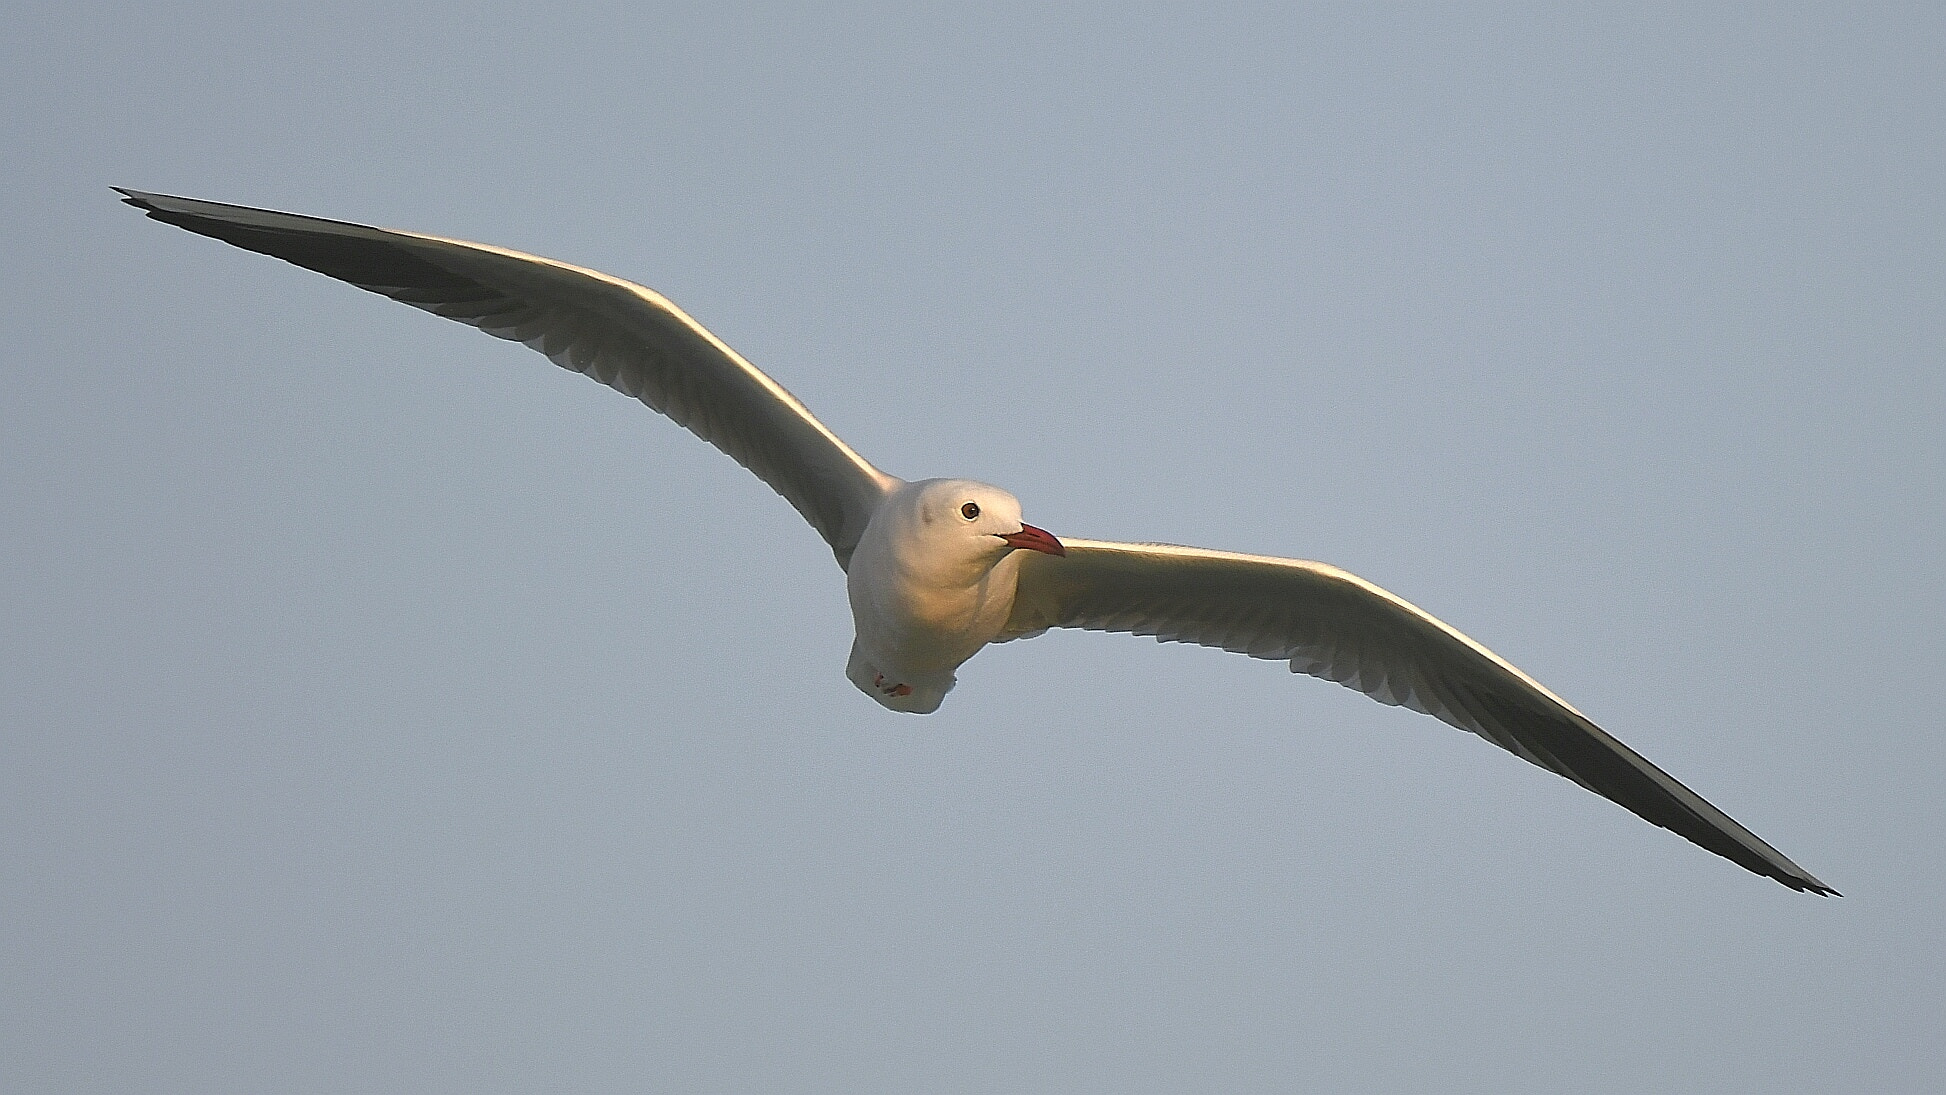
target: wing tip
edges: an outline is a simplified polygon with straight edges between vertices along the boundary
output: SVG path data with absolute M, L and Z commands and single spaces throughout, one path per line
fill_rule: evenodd
M 168 211 L 163 203 L 170 201 L 170 196 L 119 187 L 110 188 L 121 196 L 121 202 L 142 211 L 152 219 L 164 220 Z M 184 199 L 174 199 L 180 202 Z

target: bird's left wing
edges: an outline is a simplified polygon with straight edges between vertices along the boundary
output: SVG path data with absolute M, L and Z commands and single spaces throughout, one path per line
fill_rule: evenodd
M 1396 596 L 1335 567 L 1318 563 L 1163 545 L 1101 542 L 1064 538 L 1065 558 L 1021 552 L 1018 593 L 1004 638 L 1026 637 L 1056 626 L 1151 635 L 1159 641 L 1192 643 L 1289 663 L 1290 669 L 1340 683 L 1385 702 L 1433 715 L 1587 788 L 1723 857 L 1795 889 L 1822 894 L 1836 893 L 1719 810 L 1607 733 L 1525 674 L 1463 634 Z
M 643 286 L 584 268 L 483 244 L 279 212 L 116 188 L 127 202 L 157 220 L 305 267 L 415 307 L 530 346 L 565 368 L 581 372 L 663 413 L 736 460 L 781 494 L 822 535 L 844 567 L 881 497 L 899 481 L 877 470 L 813 417 L 804 405 L 662 296 Z

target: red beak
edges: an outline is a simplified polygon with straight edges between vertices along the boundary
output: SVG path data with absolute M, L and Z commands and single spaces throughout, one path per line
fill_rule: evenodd
M 1056 556 L 1065 556 L 1066 550 L 1059 540 L 1046 531 L 1024 523 L 1020 532 L 1000 537 L 1012 548 L 1033 550 Z

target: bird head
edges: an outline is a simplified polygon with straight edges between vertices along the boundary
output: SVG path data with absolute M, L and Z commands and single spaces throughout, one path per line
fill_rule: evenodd
M 1020 503 L 1010 492 L 984 483 L 960 479 L 940 479 L 911 484 L 903 503 L 905 532 L 913 548 L 943 568 L 991 567 L 1008 553 L 1023 549 L 1064 556 L 1065 548 L 1052 534 L 1022 521 Z

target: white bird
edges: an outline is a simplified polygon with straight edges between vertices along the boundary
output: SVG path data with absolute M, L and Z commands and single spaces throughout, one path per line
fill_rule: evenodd
M 1023 521 L 1017 498 L 997 487 L 962 479 L 902 480 L 878 470 L 817 421 L 804 405 L 657 292 L 599 272 L 505 249 L 453 239 L 118 188 L 125 200 L 154 219 L 287 261 L 538 350 L 555 362 L 640 400 L 733 457 L 791 503 L 828 543 L 846 575 L 856 634 L 845 675 L 875 701 L 897 712 L 931 713 L 955 684 L 955 670 L 987 644 L 1033 636 L 1055 627 L 1116 631 L 1214 647 L 1275 661 L 1470 731 L 1732 861 L 1796 890 L 1835 895 L 1834 891 L 1481 644 L 1381 588 L 1326 564 L 1174 546 L 1060 539 Z

